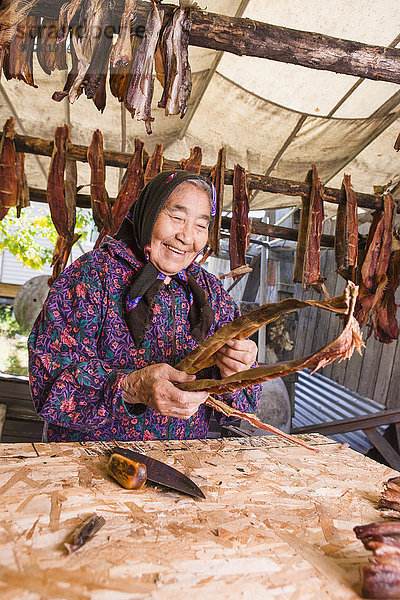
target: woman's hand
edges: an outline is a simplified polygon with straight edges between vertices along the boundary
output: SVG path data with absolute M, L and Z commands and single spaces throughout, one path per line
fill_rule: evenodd
M 215 363 L 219 368 L 222 378 L 224 378 L 234 374 L 251 368 L 257 357 L 258 347 L 251 339 L 240 339 L 234 338 L 228 342 L 215 354 Z
M 194 380 L 195 376 L 180 371 L 165 363 L 152 365 L 130 373 L 121 380 L 121 386 L 124 402 L 132 404 L 143 403 L 163 415 L 183 419 L 187 419 L 197 412 L 198 408 L 209 395 L 205 392 L 193 392 L 181 391 L 172 384 L 176 382 L 185 382 Z

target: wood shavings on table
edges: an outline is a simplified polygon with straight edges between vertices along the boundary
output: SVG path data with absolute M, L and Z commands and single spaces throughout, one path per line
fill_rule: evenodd
M 354 538 L 353 525 L 380 520 L 380 513 L 376 508 L 383 482 L 397 473 L 317 434 L 301 436 L 305 442 L 320 448 L 318 455 L 274 437 L 158 442 L 121 442 L 121 446 L 145 453 L 182 471 L 201 487 L 207 498 L 200 501 L 161 487 L 146 486 L 138 492 L 122 489 L 105 475 L 106 451 L 112 444 L 25 444 L 1 445 L 0 453 L 0 596 L 8 600 L 38 600 L 50 598 L 103 600 L 147 598 L 153 600 L 217 597 L 221 600 L 249 598 L 320 600 L 352 600 L 360 597 L 361 569 L 368 561 L 367 553 Z M 62 549 L 63 540 L 89 515 L 94 513 L 105 519 L 105 525 L 76 553 L 66 556 Z

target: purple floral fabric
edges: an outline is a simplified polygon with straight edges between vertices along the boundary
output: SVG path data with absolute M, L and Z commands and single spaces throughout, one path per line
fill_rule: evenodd
M 123 242 L 108 237 L 100 248 L 82 256 L 63 272 L 54 283 L 28 340 L 31 394 L 37 411 L 47 423 L 47 440 L 52 441 L 189 439 L 206 437 L 211 409 L 203 405 L 188 421 L 164 416 L 144 405 L 125 405 L 119 383 L 125 374 L 149 365 L 163 362 L 174 365 L 198 345 L 191 335 L 187 320 L 189 302 L 182 287 L 174 280 L 157 295 L 150 327 L 140 348 L 136 347 L 128 330 L 125 319 L 125 300 L 135 272 L 142 266 Z M 210 303 L 215 313 L 215 321 L 209 333 L 211 335 L 224 324 L 239 316 L 238 308 L 217 279 L 194 262 L 188 270 L 208 293 Z M 255 412 L 262 388 L 258 385 L 219 397 L 242 411 Z M 215 367 L 201 371 L 197 376 L 219 378 L 219 370 Z

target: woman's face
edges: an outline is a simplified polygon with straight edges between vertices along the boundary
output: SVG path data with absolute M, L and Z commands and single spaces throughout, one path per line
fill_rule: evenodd
M 171 193 L 157 219 L 153 230 L 151 242 L 151 262 L 157 267 L 159 271 L 168 276 L 174 275 L 191 264 L 197 255 L 206 245 L 209 233 L 210 215 L 210 204 L 207 193 L 190 183 L 182 183 Z

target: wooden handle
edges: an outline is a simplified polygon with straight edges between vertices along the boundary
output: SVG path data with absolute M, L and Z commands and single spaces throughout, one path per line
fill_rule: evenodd
M 117 453 L 113 453 L 110 458 L 106 469 L 108 474 L 114 478 L 121 486 L 127 489 L 133 489 L 137 490 L 142 488 L 146 481 L 147 477 L 147 469 L 145 465 L 132 460 Z

